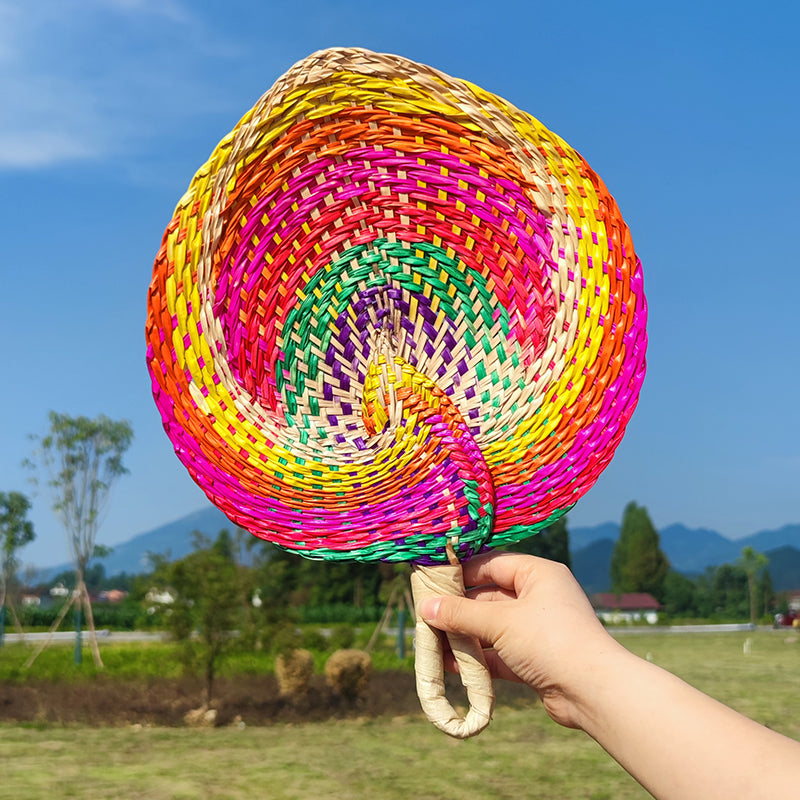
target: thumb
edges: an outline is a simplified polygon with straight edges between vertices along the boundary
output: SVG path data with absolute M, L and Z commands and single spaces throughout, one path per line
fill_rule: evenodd
M 486 603 L 464 597 L 442 596 L 424 599 L 419 610 L 423 619 L 431 626 L 444 631 L 465 634 L 476 638 L 485 643 L 494 643 L 500 632 L 497 625 L 498 619 L 496 604 Z

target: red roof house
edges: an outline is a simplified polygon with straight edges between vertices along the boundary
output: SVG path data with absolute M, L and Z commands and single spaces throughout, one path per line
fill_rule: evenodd
M 647 593 L 625 593 L 621 594 L 607 593 L 592 594 L 590 600 L 596 613 L 604 622 L 613 624 L 639 622 L 654 624 L 658 621 L 658 612 L 662 607 L 653 596 Z

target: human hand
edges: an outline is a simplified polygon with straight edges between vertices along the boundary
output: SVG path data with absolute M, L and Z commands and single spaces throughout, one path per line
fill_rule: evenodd
M 723 800 L 733 797 L 749 800 L 796 798 L 800 771 L 800 744 L 746 718 L 705 695 L 664 670 L 629 653 L 604 630 L 582 590 L 565 565 L 522 554 L 500 553 L 469 560 L 463 568 L 468 597 L 429 598 L 417 609 L 428 624 L 442 630 L 476 637 L 487 650 L 487 662 L 494 676 L 522 680 L 539 694 L 548 713 L 559 724 L 585 730 L 658 800 Z
M 538 557 L 509 553 L 493 553 L 464 563 L 464 581 L 468 589 L 466 598 L 446 597 L 430 599 L 421 603 L 420 612 L 427 623 L 441 630 L 475 636 L 486 649 L 487 663 L 494 677 L 523 681 L 539 694 L 549 715 L 558 723 L 570 727 L 581 727 L 581 692 L 587 671 L 602 662 L 607 665 L 608 657 L 625 652 L 607 633 L 597 618 L 585 594 L 566 566 Z M 445 658 L 448 669 L 456 669 L 454 660 Z

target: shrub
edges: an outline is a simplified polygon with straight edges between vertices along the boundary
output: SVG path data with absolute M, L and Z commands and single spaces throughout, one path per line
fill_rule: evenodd
M 308 629 L 302 632 L 301 644 L 303 648 L 313 651 L 324 651 L 328 649 L 328 640 L 319 629 Z
M 268 638 L 268 649 L 273 653 L 277 655 L 288 654 L 302 646 L 302 637 L 300 631 L 291 623 L 273 625 L 271 630 L 267 632 Z
M 303 606 L 298 609 L 301 623 L 320 624 L 342 623 L 354 625 L 379 621 L 384 611 L 383 607 L 355 607 L 351 605 L 342 603 L 319 606 Z
M 327 682 L 335 692 L 351 702 L 365 692 L 368 686 L 372 668 L 372 662 L 369 654 L 360 650 L 347 649 L 334 652 L 327 661 L 325 667 L 325 674 Z
M 275 670 L 281 694 L 286 696 L 297 697 L 307 693 L 313 672 L 313 656 L 307 649 L 297 649 L 280 655 L 276 658 Z
M 354 644 L 356 633 L 354 627 L 347 625 L 334 628 L 329 637 L 327 643 L 327 647 L 332 650 L 339 650 L 352 648 Z
M 126 600 L 119 604 L 114 604 L 94 602 L 92 606 L 96 629 L 129 630 L 134 630 L 141 615 L 141 608 L 139 603 L 133 600 Z M 25 627 L 49 628 L 53 624 L 63 607 L 63 603 L 44 606 L 24 606 L 19 609 L 19 616 L 21 624 Z M 70 630 L 74 625 L 74 610 L 70 610 L 61 624 L 61 630 Z M 85 616 L 82 625 L 86 626 Z

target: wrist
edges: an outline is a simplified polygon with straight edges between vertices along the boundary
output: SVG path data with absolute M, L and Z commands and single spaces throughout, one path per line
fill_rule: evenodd
M 563 694 L 570 707 L 573 727 L 580 729 L 596 739 L 602 735 L 602 730 L 609 718 L 609 710 L 622 699 L 627 681 L 639 662 L 645 664 L 606 633 L 605 638 L 585 652 L 580 662 L 575 664 L 565 683 Z

